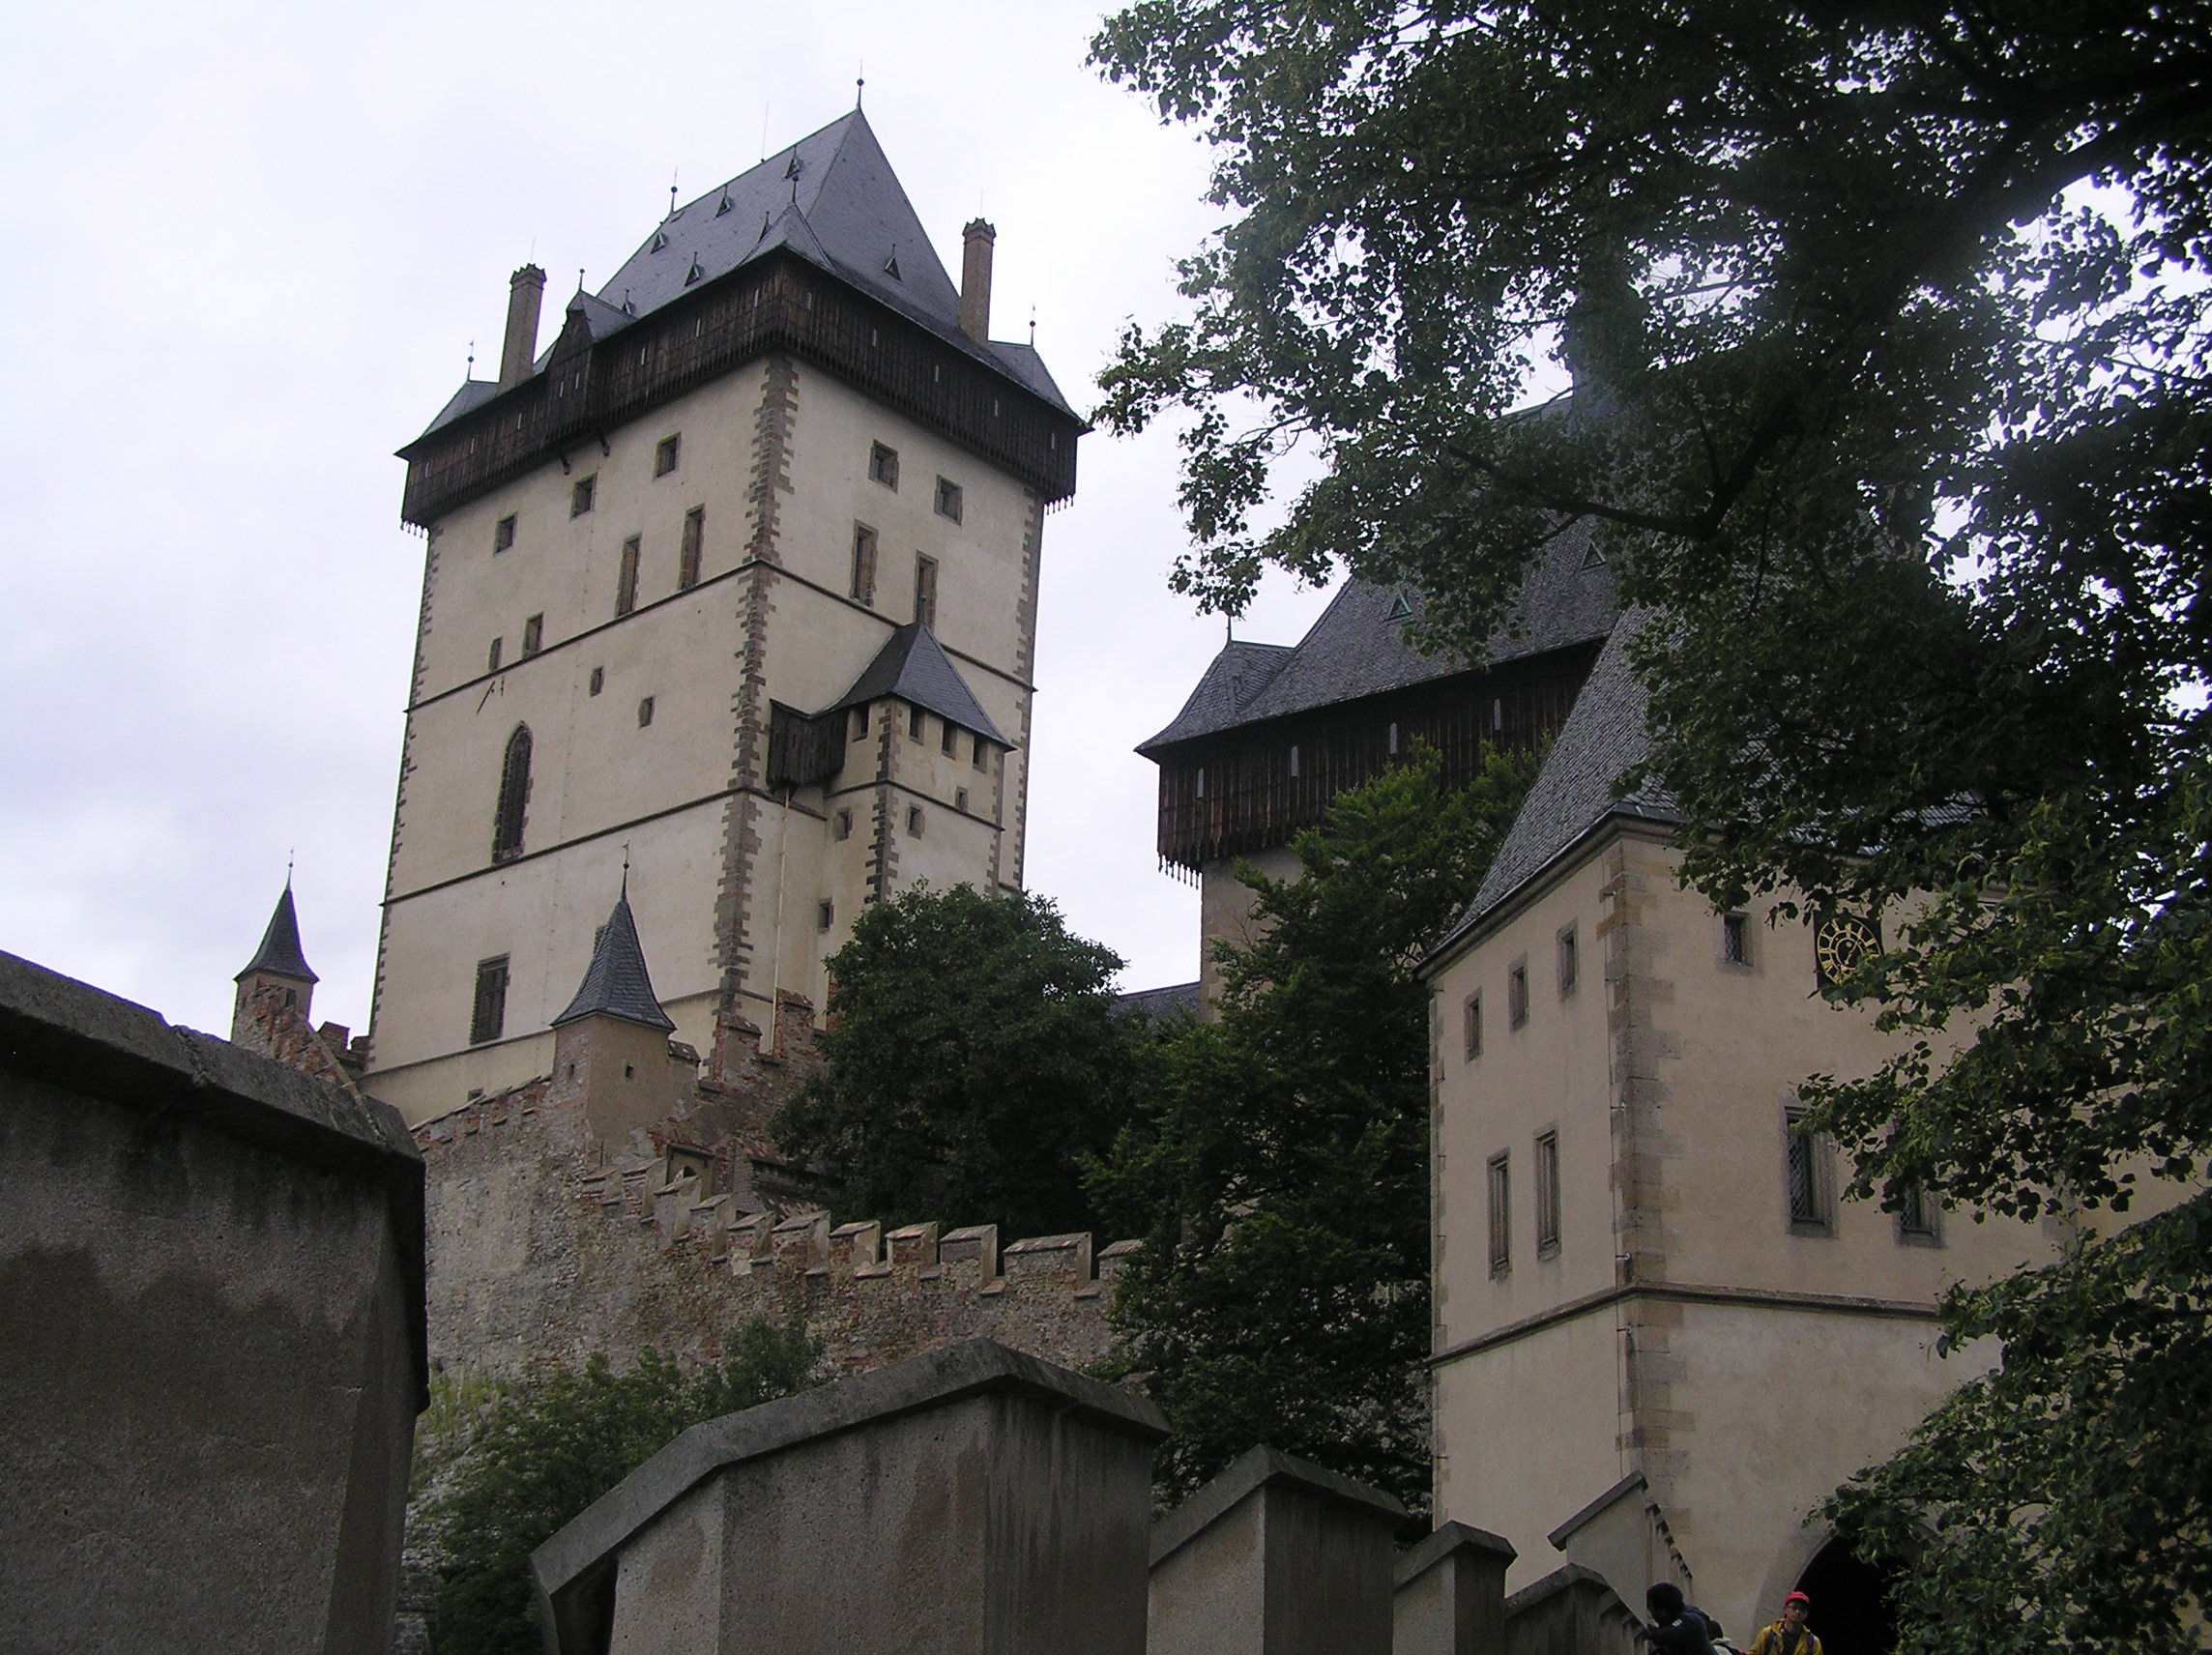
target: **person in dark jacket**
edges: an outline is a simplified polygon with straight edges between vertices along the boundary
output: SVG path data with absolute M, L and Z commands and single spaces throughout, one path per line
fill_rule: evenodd
M 1713 1640 L 1723 1636 L 1719 1622 L 1685 1602 L 1681 1589 L 1670 1582 L 1660 1582 L 1646 1589 L 1646 1606 L 1654 1623 L 1644 1634 L 1654 1649 L 1664 1655 L 1714 1655 Z

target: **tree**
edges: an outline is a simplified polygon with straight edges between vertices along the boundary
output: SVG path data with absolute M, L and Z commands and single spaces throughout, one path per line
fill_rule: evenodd
M 542 1647 L 529 1559 L 533 1551 L 686 1428 L 807 1388 L 820 1380 L 820 1349 L 796 1322 L 788 1328 L 756 1317 L 728 1339 L 725 1360 L 690 1373 L 647 1347 L 633 1370 L 617 1376 L 602 1354 L 594 1354 L 581 1371 L 561 1370 L 500 1393 L 489 1403 L 461 1458 L 429 1503 L 428 1515 L 444 1558 L 433 1617 L 438 1655 L 533 1655 Z
M 1185 1495 L 1256 1443 L 1294 1452 L 1425 1506 L 1428 1478 L 1426 1359 L 1429 1336 L 1427 1002 L 1413 967 L 1470 904 L 1534 769 L 1529 757 L 1494 753 L 1472 787 L 1446 791 L 1436 753 L 1420 747 L 1409 763 L 1333 800 L 1323 825 L 1296 837 L 1299 878 L 1276 882 L 1241 864 L 1237 875 L 1257 892 L 1258 941 L 1243 948 L 1220 945 L 1219 1020 L 1173 1030 L 1154 1054 L 1147 1111 L 1092 1171 L 1091 1190 L 1118 1231 L 1145 1241 L 1122 1274 L 1110 1316 L 1121 1341 L 1108 1372 L 1140 1379 L 1175 1430 L 1155 1466 L 1163 1495 Z
M 1645 624 L 1635 657 L 1651 689 L 1652 771 L 1697 824 L 1685 874 L 1723 905 L 1757 890 L 1877 918 L 1882 946 L 1832 993 L 1877 1010 L 1902 1056 L 1864 1083 L 1811 1082 L 1819 1120 L 1856 1155 L 1855 1195 L 1894 1204 L 1916 1182 L 1975 1212 L 2060 1214 L 2082 1224 L 2059 1263 L 1946 1302 L 1948 1338 L 1997 1337 L 2002 1366 L 1929 1420 L 1906 1455 L 1852 1486 L 1835 1515 L 1909 1566 L 1908 1647 L 2193 1646 L 2178 1606 L 2212 1601 L 2212 1437 L 2172 1376 L 2212 1366 L 2212 1200 L 2197 1185 L 2212 1124 L 2212 760 L 2203 697 L 2212 635 L 2208 382 L 2212 19 L 2201 0 L 1918 4 L 1512 0 L 1468 8 L 1363 0 L 1144 0 L 1107 21 L 1094 48 L 1106 70 L 1208 131 L 1229 226 L 1185 264 L 1188 320 L 1125 334 L 1101 418 L 1121 430 L 1186 411 L 1184 501 L 1197 542 L 1178 580 L 1211 607 L 1237 608 L 1266 564 L 1418 585 L 1428 640 L 1475 649 L 1546 537 L 1587 522 Z M 1295 441 L 1316 449 L 1321 470 L 1265 534 L 1252 527 L 1277 454 Z M 1546 365 L 1571 374 L 1573 393 L 1529 403 Z
M 829 1169 L 852 1207 L 899 1221 L 954 1216 L 1026 1235 L 1090 1229 L 1092 1211 L 1081 1189 L 1079 1157 L 1108 1146 L 1127 1108 L 1136 1028 L 1116 1017 L 1112 980 L 1123 962 L 1106 947 L 1069 934 L 1051 901 L 1030 893 L 981 894 L 966 884 L 936 891 L 923 882 L 893 900 L 864 909 L 848 943 L 831 959 L 828 1027 L 819 1040 L 828 1067 L 773 1123 L 775 1140 L 787 1152 L 817 1159 Z

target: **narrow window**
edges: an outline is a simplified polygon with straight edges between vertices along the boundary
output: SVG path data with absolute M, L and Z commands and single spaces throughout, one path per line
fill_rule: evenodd
M 964 813 L 969 810 L 969 794 L 967 788 L 955 788 L 955 794 L 954 806 L 956 810 Z
M 648 727 L 652 724 L 655 712 L 655 697 L 649 696 L 639 701 L 637 712 L 637 723 L 640 728 Z
M 1902 1243 L 1922 1245 L 1939 1245 L 1941 1238 L 1938 1207 L 1932 1191 L 1924 1184 L 1916 1180 L 1902 1189 L 1897 1221 L 1898 1237 Z
M 978 734 L 973 737 L 972 762 L 975 769 L 980 770 L 986 769 L 987 749 L 985 739 Z
M 898 486 L 899 459 L 895 450 L 880 443 L 872 445 L 869 462 L 868 473 L 871 479 L 895 491 Z
M 477 970 L 470 1031 L 470 1044 L 481 1044 L 501 1039 L 504 1028 L 504 1013 L 509 973 L 509 956 L 501 956 L 480 961 Z
M 487 657 L 487 672 L 499 672 L 502 663 L 504 639 L 496 636 L 490 643 Z
M 1737 966 L 1749 966 L 1748 915 L 1741 914 L 1729 914 L 1722 917 L 1722 958 L 1725 963 Z
M 957 523 L 961 522 L 963 517 L 963 491 L 960 486 L 939 476 L 936 485 L 935 509 L 938 514 Z
M 1557 939 L 1558 991 L 1562 997 L 1572 993 L 1576 988 L 1579 978 L 1578 940 L 1576 927 L 1571 924 L 1558 931 Z
M 1787 1193 L 1790 1227 L 1792 1234 L 1827 1235 L 1832 1234 L 1832 1154 L 1825 1139 L 1803 1129 L 1808 1113 L 1803 1107 L 1790 1106 L 1785 1113 L 1787 1166 Z
M 511 548 L 515 541 L 517 517 L 513 514 L 509 514 L 498 520 L 495 529 L 493 551 L 495 555 Z
M 596 492 L 596 474 L 575 480 L 571 490 L 571 517 L 579 516 L 593 510 Z
M 958 729 L 950 720 L 943 720 L 941 739 L 941 751 L 947 756 L 956 754 Z
M 856 523 L 853 540 L 850 596 L 864 604 L 872 604 L 875 592 L 877 564 L 877 535 L 875 529 Z
M 830 929 L 834 920 L 834 907 L 831 901 L 825 899 L 818 902 L 818 929 L 825 932 Z
M 519 723 L 511 734 L 504 754 L 496 809 L 492 857 L 495 862 L 508 860 L 521 854 L 530 779 L 532 738 L 527 726 Z
M 1494 732 L 1502 730 L 1502 699 L 1494 699 L 1492 727 Z
M 641 537 L 632 536 L 624 542 L 621 553 L 615 612 L 618 618 L 631 613 L 636 607 L 641 551 Z
M 1560 1245 L 1560 1181 L 1557 1131 L 1550 1130 L 1538 1135 L 1534 1142 L 1535 1204 L 1536 1245 L 1539 1259 L 1557 1256 Z
M 1487 1166 L 1488 1206 L 1488 1233 L 1491 1275 L 1495 1278 L 1505 1276 L 1510 1269 L 1510 1179 L 1508 1155 L 1502 1152 L 1491 1157 Z
M 920 741 L 924 739 L 926 717 L 921 706 L 910 704 L 909 711 L 909 734 L 912 740 Z
M 1399 725 L 1394 721 L 1388 724 L 1387 737 L 1387 754 L 1395 757 L 1399 751 Z
M 534 655 L 542 648 L 543 617 L 541 613 L 526 618 L 522 638 L 522 654 L 526 657 Z
M 868 711 L 866 705 L 853 708 L 851 740 L 858 741 L 865 739 L 868 732 Z
M 833 837 L 840 842 L 850 838 L 853 827 L 853 816 L 850 808 L 840 808 L 834 813 L 832 826 Z
M 1508 973 L 1507 983 L 1509 1028 L 1519 1029 L 1527 1023 L 1528 1011 L 1528 971 L 1526 961 L 1516 962 Z
M 681 434 L 673 434 L 657 442 L 655 457 L 655 478 L 664 477 L 678 469 L 680 453 Z
M 915 621 L 934 628 L 937 617 L 938 560 L 917 553 L 915 577 Z
M 1468 997 L 1463 1005 L 1463 1048 L 1466 1060 L 1473 1061 L 1482 1056 L 1483 1028 L 1482 1023 L 1482 997 L 1478 992 Z
M 906 823 L 908 832 L 915 836 L 921 836 L 924 829 L 924 817 L 921 808 L 917 805 L 910 805 L 907 810 Z
M 1300 771 L 1298 745 L 1293 744 L 1289 750 L 1289 775 L 1294 780 L 1298 778 Z
M 588 692 L 590 696 L 596 697 L 601 693 L 604 685 L 604 666 L 596 666 L 590 672 L 588 685 Z
M 688 590 L 700 581 L 703 552 L 704 506 L 691 508 L 685 514 L 680 549 L 679 590 Z
M 1206 796 L 1206 789 L 1207 774 L 1205 767 L 1201 766 L 1196 769 L 1194 797 L 1202 800 Z

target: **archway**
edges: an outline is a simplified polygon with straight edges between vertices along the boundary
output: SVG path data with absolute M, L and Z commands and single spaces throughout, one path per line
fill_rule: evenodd
M 1794 1585 L 1811 1599 L 1810 1628 L 1820 1638 L 1824 1655 L 1890 1655 L 1896 1644 L 1895 1618 L 1888 1572 L 1860 1558 L 1842 1538 L 1831 1538 L 1817 1553 L 1798 1578 Z

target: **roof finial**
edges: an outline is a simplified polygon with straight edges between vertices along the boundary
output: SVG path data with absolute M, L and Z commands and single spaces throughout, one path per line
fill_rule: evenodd
M 1035 348 L 1036 323 L 1036 308 L 1034 304 L 1033 303 L 1029 325 L 1030 338 L 1029 342 L 1032 349 Z
M 473 378 L 474 353 L 474 342 L 473 337 L 469 342 L 466 370 L 463 378 L 468 379 Z
M 859 62 L 856 84 L 856 112 L 862 108 L 865 82 L 864 77 L 864 58 Z
M 584 284 L 585 271 L 584 267 L 579 267 L 578 276 L 578 293 L 581 294 L 584 289 Z
M 289 890 L 293 883 L 293 877 L 296 855 L 296 848 L 288 849 L 287 857 L 287 869 L 285 889 Z
M 767 152 L 767 140 L 769 133 L 771 110 L 771 104 L 769 101 L 764 100 L 763 120 L 760 146 L 760 160 L 765 163 Z
M 630 866 L 630 846 L 626 840 L 623 845 L 623 857 L 621 886 L 621 897 L 626 901 L 627 878 Z
M 673 218 L 676 215 L 680 173 L 680 169 L 672 167 L 672 181 L 669 190 L 670 198 L 669 218 Z

